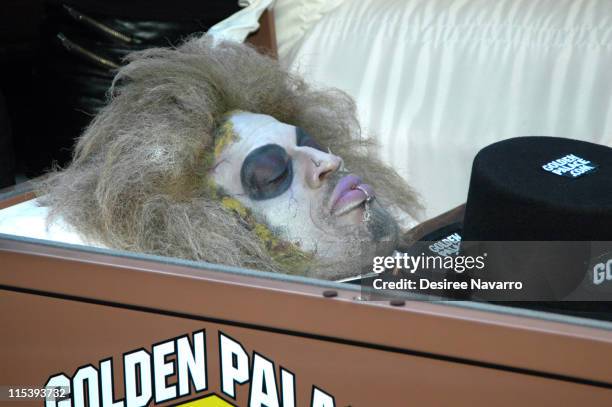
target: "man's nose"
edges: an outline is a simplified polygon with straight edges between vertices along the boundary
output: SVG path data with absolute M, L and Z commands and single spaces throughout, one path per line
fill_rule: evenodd
M 314 189 L 321 187 L 327 178 L 332 174 L 339 169 L 342 163 L 342 159 L 338 156 L 310 148 L 305 148 L 303 152 L 302 162 L 305 167 L 306 181 L 309 186 Z

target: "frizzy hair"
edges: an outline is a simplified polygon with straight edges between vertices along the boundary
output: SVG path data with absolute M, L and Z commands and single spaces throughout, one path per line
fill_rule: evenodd
M 223 42 L 215 46 L 205 37 L 190 40 L 175 48 L 154 48 L 130 54 L 114 79 L 107 106 L 102 109 L 77 141 L 72 162 L 67 168 L 53 170 L 39 188 L 42 203 L 50 208 L 49 223 L 60 216 L 86 239 L 96 241 L 112 248 L 271 271 L 291 272 L 273 260 L 252 231 L 208 193 L 204 180 L 208 170 L 206 156 L 214 146 L 214 133 L 227 111 L 240 110 L 271 115 L 280 121 L 301 127 L 335 154 L 341 156 L 349 169 L 354 169 L 390 203 L 412 216 L 418 206 L 413 192 L 395 172 L 373 157 L 371 144 L 362 139 L 352 98 L 337 90 L 320 90 L 310 87 L 300 78 L 281 69 L 276 61 L 243 44 Z

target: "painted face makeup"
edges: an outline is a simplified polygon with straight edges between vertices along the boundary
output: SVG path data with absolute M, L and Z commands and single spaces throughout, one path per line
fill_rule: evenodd
M 248 196 L 254 200 L 262 200 L 275 198 L 288 190 L 293 180 L 293 170 L 291 157 L 287 153 L 285 149 L 276 144 L 267 144 L 252 151 L 245 159 L 242 165 L 241 172 L 241 182 L 244 189 Z
M 378 242 L 394 242 L 397 234 L 396 223 L 378 202 L 374 189 L 355 175 L 340 171 L 342 160 L 302 129 L 279 121 L 270 116 L 245 112 L 235 112 L 227 118 L 234 136 L 216 153 L 214 168 L 210 174 L 215 184 L 227 195 L 236 199 L 245 206 L 278 237 L 293 243 L 302 250 L 313 253 L 317 259 L 330 263 L 354 264 L 354 259 L 371 256 L 373 251 L 380 249 Z
M 293 166 L 291 157 L 288 155 L 285 149 L 277 144 L 268 144 L 255 149 L 249 153 L 242 164 L 241 173 L 241 181 L 244 189 L 251 199 L 256 200 L 261 200 L 274 198 L 285 192 L 290 186 L 293 180 Z M 296 146 L 301 147 L 309 147 L 320 151 L 325 152 L 322 146 L 302 129 L 296 126 Z M 313 158 L 313 163 L 316 167 L 320 167 L 322 161 L 315 161 Z

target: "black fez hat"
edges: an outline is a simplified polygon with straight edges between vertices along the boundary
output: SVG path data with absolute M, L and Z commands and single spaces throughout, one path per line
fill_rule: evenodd
M 520 137 L 497 142 L 481 150 L 474 159 L 464 219 L 463 240 L 513 241 L 612 241 L 612 148 L 583 141 L 552 137 Z
M 522 281 L 525 287 L 516 297 L 500 295 L 481 299 L 491 301 L 538 301 L 545 302 L 556 301 L 612 301 L 612 259 L 606 275 L 606 264 L 612 257 L 612 148 L 583 141 L 552 137 L 518 137 L 497 142 L 482 149 L 474 159 L 463 222 L 450 223 L 419 238 L 422 244 L 415 244 L 407 251 L 414 254 L 423 250 L 429 255 L 441 254 L 440 249 L 459 247 L 457 236 L 461 241 L 461 249 L 455 253 L 476 255 L 485 253 L 489 255 L 485 269 L 474 273 L 455 276 L 459 280 L 477 276 L 498 281 Z M 577 302 L 564 308 L 574 309 L 581 308 Z M 596 276 L 593 271 L 596 264 L 602 266 Z M 587 309 L 601 308 L 592 303 Z M 467 298 L 478 299 L 478 293 L 472 293 L 476 296 Z

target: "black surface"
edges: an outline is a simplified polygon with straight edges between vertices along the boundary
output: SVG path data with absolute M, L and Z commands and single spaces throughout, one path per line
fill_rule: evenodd
M 510 139 L 495 143 L 481 150 L 474 160 L 464 220 L 464 241 L 595 241 L 612 240 L 612 148 L 577 140 L 549 137 L 524 137 Z M 567 154 L 574 154 L 598 164 L 599 168 L 594 172 L 578 178 L 570 178 L 549 173 L 540 167 Z
M 147 0 L 48 0 L 49 4 L 57 5 L 68 4 L 85 12 L 134 19 L 146 19 L 164 21 L 174 21 L 212 18 L 211 21 L 221 16 L 226 16 L 234 13 L 239 10 L 238 0 L 181 0 L 169 1 Z
M 14 184 L 15 180 L 15 166 L 14 153 L 12 143 L 12 134 L 8 112 L 6 109 L 4 97 L 1 91 L 0 94 L 0 188 L 8 187 Z
M 0 18 L 2 22 L 0 52 L 0 87 L 5 96 L 13 132 L 13 140 L 20 169 L 32 178 L 50 169 L 54 162 L 64 166 L 70 159 L 74 142 L 107 100 L 107 92 L 115 72 L 113 68 L 102 66 L 78 53 L 67 49 L 58 38 L 60 34 L 84 49 L 120 65 L 124 56 L 129 52 L 154 46 L 166 46 L 177 45 L 188 36 L 204 32 L 214 24 L 239 10 L 238 1 L 180 1 L 172 2 L 150 1 L 46 1 L 43 8 L 42 1 L 11 1 L 7 4 L 6 15 Z M 82 14 L 135 39 L 133 43 L 128 44 L 107 35 L 71 15 L 65 8 L 66 3 Z

